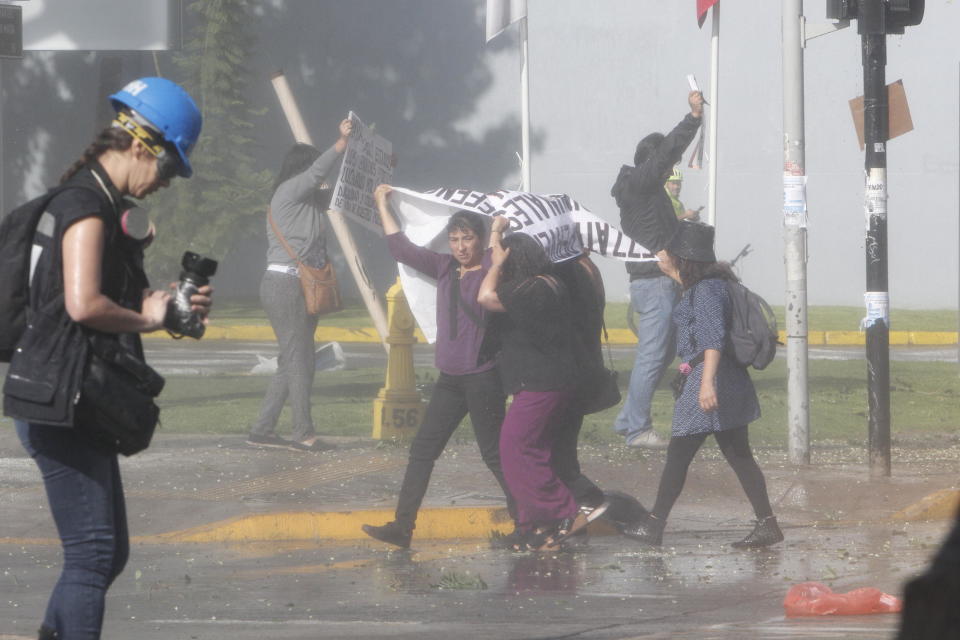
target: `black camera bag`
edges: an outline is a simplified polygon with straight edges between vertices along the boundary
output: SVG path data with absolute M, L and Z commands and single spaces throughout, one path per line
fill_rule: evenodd
M 164 387 L 165 379 L 148 365 L 109 337 L 96 335 L 89 338 L 90 347 L 77 408 L 77 425 L 96 442 L 112 451 L 129 456 L 148 448 L 159 419 L 159 409 L 154 401 Z

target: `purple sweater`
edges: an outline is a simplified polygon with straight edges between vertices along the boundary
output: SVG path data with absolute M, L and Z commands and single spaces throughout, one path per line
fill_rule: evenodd
M 494 360 L 478 364 L 479 353 L 484 337 L 484 327 L 478 326 L 463 309 L 468 306 L 475 316 L 484 320 L 484 311 L 477 301 L 480 286 L 491 264 L 489 249 L 484 253 L 480 269 L 466 272 L 460 280 L 460 303 L 457 308 L 456 335 L 452 335 L 451 308 L 451 286 L 458 264 L 451 255 L 438 253 L 416 245 L 410 241 L 403 232 L 387 235 L 388 247 L 394 259 L 437 281 L 437 335 L 435 353 L 435 366 L 442 372 L 452 375 L 466 375 L 488 370 L 495 365 Z

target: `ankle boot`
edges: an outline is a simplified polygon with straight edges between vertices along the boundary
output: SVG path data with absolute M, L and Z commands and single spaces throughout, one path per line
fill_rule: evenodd
M 380 526 L 369 525 L 367 524 L 362 525 L 362 530 L 368 535 L 375 539 L 403 548 L 409 548 L 412 536 L 412 527 L 406 526 L 396 521 L 392 521 Z
M 754 529 L 742 540 L 732 543 L 732 547 L 742 549 L 761 548 L 781 542 L 784 538 L 783 534 L 778 525 L 776 518 L 771 515 L 759 520 L 755 521 Z
M 40 629 L 38 631 L 38 640 L 58 640 L 60 637 L 56 631 L 45 625 L 41 625 Z
M 641 521 L 637 524 L 624 527 L 623 534 L 630 538 L 652 546 L 660 546 L 662 543 L 662 536 L 665 526 L 665 520 L 654 516 L 651 513 L 647 518 Z

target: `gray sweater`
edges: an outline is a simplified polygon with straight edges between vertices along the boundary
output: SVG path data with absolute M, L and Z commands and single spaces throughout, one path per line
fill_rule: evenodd
M 339 164 L 340 156 L 332 145 L 305 171 L 286 180 L 278 186 L 270 202 L 272 216 L 288 244 L 303 262 L 311 266 L 322 266 L 326 261 L 326 221 L 319 204 L 317 191 L 325 182 L 331 189 L 336 176 L 334 170 Z M 266 223 L 268 243 L 267 263 L 295 266 L 296 262 L 285 249 L 274 233 L 268 219 Z

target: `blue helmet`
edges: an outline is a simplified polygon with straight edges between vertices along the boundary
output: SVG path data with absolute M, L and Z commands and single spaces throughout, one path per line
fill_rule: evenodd
M 172 81 L 158 77 L 145 77 L 130 82 L 118 92 L 109 97 L 113 106 L 117 112 L 124 108 L 131 109 L 148 121 L 150 125 L 160 133 L 165 141 L 174 147 L 181 161 L 179 175 L 189 178 L 193 172 L 189 160 L 189 156 L 199 136 L 202 125 L 202 116 L 194 101 L 184 89 Z

